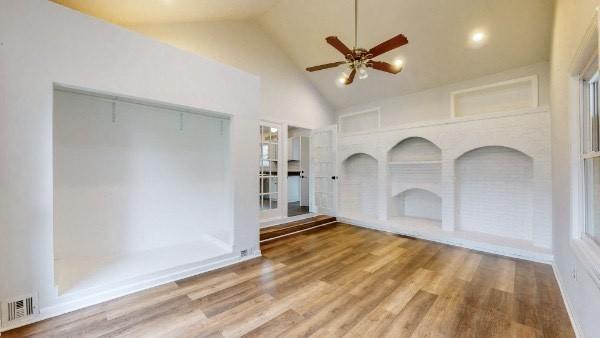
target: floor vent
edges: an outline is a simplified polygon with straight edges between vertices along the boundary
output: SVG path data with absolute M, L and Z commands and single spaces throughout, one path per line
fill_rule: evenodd
M 3 326 L 8 326 L 14 322 L 25 321 L 30 317 L 36 314 L 38 309 L 37 301 L 36 297 L 31 295 L 14 299 L 13 299 L 4 303 L 2 314 L 2 320 Z

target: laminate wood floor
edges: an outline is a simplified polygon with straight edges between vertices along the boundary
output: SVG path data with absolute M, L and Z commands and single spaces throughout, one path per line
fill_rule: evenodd
M 174 337 L 306 337 L 570 337 L 574 336 L 552 269 L 547 265 L 512 259 L 336 223 L 332 225 L 269 242 L 262 248 L 264 257 L 169 284 L 4 333 L 3 337 L 37 336 L 42 337 L 142 337 L 151 336 Z

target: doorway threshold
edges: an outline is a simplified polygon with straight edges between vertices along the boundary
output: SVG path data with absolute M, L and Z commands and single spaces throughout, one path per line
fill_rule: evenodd
M 321 214 L 310 212 L 305 214 L 289 217 L 283 217 L 271 219 L 261 220 L 260 224 L 260 228 L 270 227 L 271 226 L 278 225 L 291 222 L 305 219 L 313 217 L 320 215 Z

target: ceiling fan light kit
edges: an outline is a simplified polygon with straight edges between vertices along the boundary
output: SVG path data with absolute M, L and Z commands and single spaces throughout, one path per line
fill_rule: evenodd
M 339 81 L 347 85 L 353 82 L 357 72 L 359 79 L 364 79 L 368 77 L 367 67 L 392 74 L 396 74 L 403 70 L 402 62 L 397 62 L 393 65 L 386 62 L 373 60 L 373 58 L 402 46 L 408 44 L 408 40 L 403 34 L 399 34 L 388 40 L 368 50 L 366 49 L 357 47 L 357 23 L 358 19 L 357 10 L 357 0 L 355 0 L 355 42 L 353 50 L 348 47 L 335 36 L 329 36 L 324 40 L 345 56 L 345 61 L 334 62 L 306 68 L 307 71 L 312 72 L 335 67 L 346 64 L 349 70 L 343 74 Z

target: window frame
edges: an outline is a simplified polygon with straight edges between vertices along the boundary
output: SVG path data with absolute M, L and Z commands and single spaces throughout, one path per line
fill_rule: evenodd
M 585 127 L 584 115 L 587 111 L 586 98 L 587 82 L 598 79 L 600 68 L 598 64 L 600 55 L 598 47 L 598 40 L 599 22 L 597 13 L 585 34 L 576 53 L 571 65 L 569 83 L 570 140 L 571 166 L 571 246 L 576 256 L 597 286 L 600 287 L 600 245 L 588 236 L 586 232 L 586 216 L 587 206 L 586 194 L 585 159 L 600 157 L 600 151 L 587 151 L 583 138 L 591 136 L 591 130 L 584 133 Z

